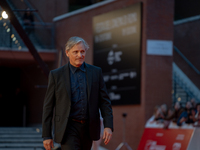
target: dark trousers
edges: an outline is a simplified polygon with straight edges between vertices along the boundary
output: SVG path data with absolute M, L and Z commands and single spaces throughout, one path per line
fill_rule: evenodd
M 61 143 L 61 149 L 64 150 L 91 150 L 92 142 L 92 140 L 89 135 L 89 123 L 87 122 L 86 121 L 83 125 L 82 123 L 71 120 L 69 120 L 67 126 L 64 137 L 63 136 L 63 141 Z

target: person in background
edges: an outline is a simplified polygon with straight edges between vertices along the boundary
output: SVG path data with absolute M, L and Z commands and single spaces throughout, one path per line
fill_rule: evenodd
M 190 101 L 192 105 L 192 107 L 196 109 L 196 102 L 195 98 L 192 98 Z
M 186 124 L 194 123 L 193 119 L 192 118 L 193 114 L 194 115 L 193 109 L 195 111 L 193 108 L 192 104 L 189 100 L 186 104 L 185 109 L 184 113 L 183 111 L 179 118 L 177 122 L 177 125 L 180 126 L 181 126 L 183 122 L 188 123 Z
M 155 115 L 155 119 L 153 120 L 158 120 L 162 121 L 166 116 L 167 118 L 168 109 L 166 104 L 162 104 L 157 110 Z
M 191 120 L 192 118 L 195 123 L 194 125 L 196 126 L 200 126 L 200 103 L 197 103 L 196 106 L 196 110 L 197 110 L 195 113 L 194 109 L 192 113 L 193 115 L 191 118 Z
M 184 110 L 181 106 L 181 103 L 180 102 L 176 102 L 174 106 L 174 108 L 170 108 L 168 111 L 168 113 L 167 117 L 164 118 L 164 127 L 162 128 L 167 129 L 171 121 L 176 122 L 177 122 L 178 119 Z
M 160 106 L 158 105 L 157 104 L 154 108 L 154 113 L 153 114 L 155 117 L 156 119 L 158 112 L 157 114 L 158 110 L 159 108 L 160 110 Z
M 31 11 L 30 12 L 30 8 L 27 8 L 26 12 L 24 13 L 23 20 L 23 24 L 25 28 L 25 30 L 28 35 L 33 32 L 34 28 L 34 17 Z
M 183 111 L 184 113 L 184 108 L 182 108 L 181 103 L 177 101 L 174 106 L 174 109 L 171 110 L 171 114 L 169 111 L 167 117 L 166 116 L 165 120 L 172 120 L 173 122 L 177 122 L 178 119 L 182 113 Z

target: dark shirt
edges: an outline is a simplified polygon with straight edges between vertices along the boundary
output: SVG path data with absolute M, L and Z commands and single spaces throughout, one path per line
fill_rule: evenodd
M 69 63 L 70 73 L 71 97 L 71 110 L 70 115 L 69 117 L 77 120 L 81 120 L 88 119 L 87 99 L 87 88 L 86 75 L 85 64 L 83 63 L 78 69 L 70 64 Z

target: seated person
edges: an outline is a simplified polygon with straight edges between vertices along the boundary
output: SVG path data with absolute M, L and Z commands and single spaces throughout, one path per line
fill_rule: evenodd
M 186 124 L 194 123 L 193 119 L 192 118 L 193 114 L 194 115 L 195 110 L 194 110 L 190 101 L 189 100 L 186 104 L 185 109 L 184 113 L 183 111 L 179 118 L 177 122 L 177 125 L 180 126 L 181 126 L 183 122 L 188 123 Z
M 174 106 L 174 109 L 171 109 L 170 113 L 169 111 L 167 117 L 166 116 L 165 120 L 172 120 L 173 122 L 177 122 L 178 119 L 184 110 L 181 105 L 181 103 L 177 101 Z
M 190 101 L 192 105 L 192 107 L 196 109 L 196 101 L 193 97 Z
M 162 104 L 157 110 L 155 115 L 155 119 L 153 120 L 163 120 L 167 115 L 168 109 L 166 104 Z
M 197 109 L 196 114 L 193 110 L 193 117 L 192 115 L 191 120 L 192 118 L 195 123 L 194 125 L 196 126 L 200 126 L 200 103 L 197 103 L 196 106 L 196 111 Z

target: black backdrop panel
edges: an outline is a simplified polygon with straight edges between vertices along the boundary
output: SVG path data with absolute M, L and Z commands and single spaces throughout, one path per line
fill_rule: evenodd
M 104 78 L 108 91 L 110 97 L 113 105 L 140 104 L 140 78 L 141 58 L 140 54 L 141 50 L 141 9 L 142 3 L 138 3 L 128 7 L 100 15 L 93 18 L 93 32 L 94 54 L 94 65 L 98 66 L 102 68 Z

